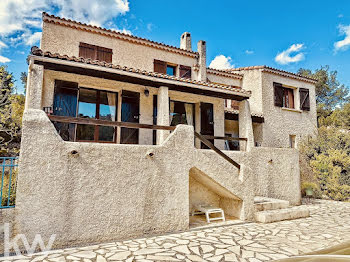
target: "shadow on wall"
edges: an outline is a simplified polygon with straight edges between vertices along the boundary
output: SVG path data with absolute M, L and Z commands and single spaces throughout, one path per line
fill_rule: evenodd
M 231 216 L 235 217 L 240 218 L 242 206 L 242 200 L 231 192 L 215 181 L 206 174 L 194 166 L 189 172 L 189 203 L 190 213 L 196 210 L 196 207 L 203 205 L 210 206 L 219 207 L 223 209 L 225 214 Z

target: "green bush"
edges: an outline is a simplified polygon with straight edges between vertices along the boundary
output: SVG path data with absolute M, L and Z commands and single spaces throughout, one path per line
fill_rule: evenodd
M 301 186 L 302 196 L 306 196 L 306 190 L 310 188 L 311 190 L 312 188 L 313 193 L 313 197 L 316 198 L 320 198 L 322 194 L 320 190 L 318 185 L 316 183 L 310 182 L 302 182 Z
M 325 196 L 333 200 L 346 201 L 350 200 L 350 131 L 334 127 L 320 127 L 318 130 L 318 136 L 314 138 L 310 138 L 304 141 L 300 145 L 300 162 L 302 189 L 302 194 L 305 195 L 305 188 L 308 184 L 304 182 L 311 182 L 317 185 L 317 189 L 313 187 L 315 193 L 319 196 Z

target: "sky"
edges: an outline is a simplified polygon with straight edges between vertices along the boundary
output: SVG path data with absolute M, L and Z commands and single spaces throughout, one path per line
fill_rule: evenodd
M 180 37 L 183 32 L 190 32 L 192 36 L 192 48 L 196 50 L 197 42 L 204 39 L 207 43 L 207 62 L 208 66 L 220 69 L 258 65 L 266 65 L 295 73 L 300 67 L 314 70 L 328 64 L 331 70 L 338 71 L 338 80 L 350 88 L 350 0 L 315 0 L 301 1 L 271 0 L 267 1 L 255 0 L 246 1 L 226 0 L 211 1 L 207 0 L 192 1 L 188 0 L 165 1 L 161 0 L 26 0 L 0 0 L 0 65 L 6 65 L 15 76 L 17 92 L 24 92 L 20 79 L 20 73 L 27 71 L 26 59 L 33 45 L 40 46 L 41 28 L 41 15 L 43 11 L 79 21 L 112 29 L 172 45 L 179 46 Z

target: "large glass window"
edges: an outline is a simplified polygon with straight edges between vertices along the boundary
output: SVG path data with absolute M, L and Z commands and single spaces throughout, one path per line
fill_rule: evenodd
M 194 118 L 194 104 L 190 103 L 186 103 L 177 101 L 170 101 L 170 120 L 171 126 L 175 126 L 179 124 L 195 125 Z
M 103 91 L 88 89 L 84 88 L 80 88 L 79 96 L 78 111 L 78 117 L 86 118 L 90 118 L 111 121 L 116 121 L 117 105 L 117 94 L 115 93 Z M 87 141 L 110 142 L 115 142 L 115 127 L 105 126 L 83 125 L 79 124 L 77 127 L 76 139 L 79 141 Z

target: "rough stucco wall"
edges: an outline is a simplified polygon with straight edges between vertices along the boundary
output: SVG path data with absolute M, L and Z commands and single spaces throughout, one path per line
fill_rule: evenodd
M 194 211 L 199 205 L 210 205 L 218 207 L 220 206 L 220 196 L 219 196 L 202 184 L 190 176 L 189 181 L 189 198 L 190 200 L 189 205 L 190 209 L 190 213 Z
M 285 200 L 289 201 L 291 205 L 299 205 L 301 202 L 300 179 L 299 158 L 299 154 L 296 149 L 286 148 L 273 148 L 255 147 L 250 151 L 249 164 L 250 168 L 254 170 L 255 176 L 255 195 Z M 229 156 L 230 152 L 228 152 Z
M 309 135 L 315 135 L 317 131 L 317 117 L 316 110 L 315 87 L 313 84 L 269 73 L 262 73 L 263 93 L 263 112 L 265 120 L 263 134 L 263 146 L 274 147 L 290 147 L 289 135 L 296 135 L 296 144 L 300 141 L 301 137 Z M 277 82 L 286 85 L 298 88 L 305 88 L 309 89 L 310 97 L 310 111 L 303 111 L 299 112 L 295 111 L 290 111 L 274 106 L 274 93 L 273 82 Z M 296 96 L 296 90 L 295 95 L 296 105 L 299 105 L 298 96 Z M 296 109 L 300 109 L 297 106 Z
M 193 67 L 197 63 L 197 59 L 192 57 L 142 45 L 136 44 L 123 40 L 90 32 L 75 29 L 50 23 L 44 22 L 43 25 L 43 32 L 41 42 L 41 50 L 59 53 L 63 55 L 74 56 L 79 56 L 79 43 L 81 42 L 104 47 L 109 48 L 113 50 L 112 63 L 120 65 L 153 72 L 154 67 L 153 64 L 154 59 L 165 61 L 171 63 Z M 195 76 L 194 70 L 191 74 Z
M 22 149 L 20 161 L 16 207 L 17 213 L 16 219 L 18 232 L 25 232 L 29 238 L 36 233 L 41 233 L 46 239 L 53 233 L 58 235 L 56 245 L 66 245 L 70 242 L 99 242 L 110 240 L 115 237 L 122 238 L 128 238 L 145 234 L 184 230 L 188 228 L 188 213 L 189 209 L 188 192 L 188 173 L 190 168 L 187 151 L 193 149 L 193 137 L 187 135 L 188 127 L 184 129 L 178 128 L 176 135 L 170 138 L 163 147 L 153 146 L 139 146 L 65 142 L 61 140 L 43 111 L 30 111 L 25 113 L 24 120 Z M 153 159 L 146 156 L 150 149 L 155 155 Z M 79 156 L 73 156 L 69 153 L 73 150 L 78 150 Z
M 207 77 L 210 81 L 211 82 L 224 84 L 229 85 L 237 86 L 241 87 L 242 83 L 242 80 L 233 78 L 231 77 L 227 77 L 213 74 L 207 73 Z
M 251 112 L 255 112 L 259 113 L 263 112 L 263 102 L 262 83 L 261 72 L 258 70 L 248 70 L 244 71 L 244 70 L 240 72 L 244 75 L 242 83 L 242 89 L 252 91 L 251 97 L 249 99 L 250 106 L 251 108 Z
M 180 125 L 161 146 L 125 145 L 63 142 L 42 110 L 26 110 L 23 119 L 23 135 L 21 149 L 16 205 L 15 231 L 19 233 L 25 233 L 29 238 L 40 232 L 45 240 L 53 233 L 57 234 L 56 247 L 79 243 L 100 242 L 116 239 L 129 238 L 149 234 L 179 231 L 188 229 L 190 195 L 189 182 L 190 170 L 195 170 L 196 180 L 203 184 L 220 197 L 220 204 L 228 214 L 237 216 L 244 220 L 252 220 L 254 211 L 253 198 L 256 194 L 289 200 L 293 203 L 296 193 L 300 197 L 298 168 L 292 168 L 298 161 L 297 151 L 290 149 L 270 149 L 256 148 L 249 152 L 241 152 L 225 151 L 231 158 L 241 164 L 240 171 L 211 150 L 199 150 L 194 148 L 193 127 Z M 268 164 L 269 158 L 273 159 L 272 169 Z M 76 150 L 79 155 L 71 155 L 72 150 Z M 146 155 L 151 152 L 155 154 L 152 158 Z

